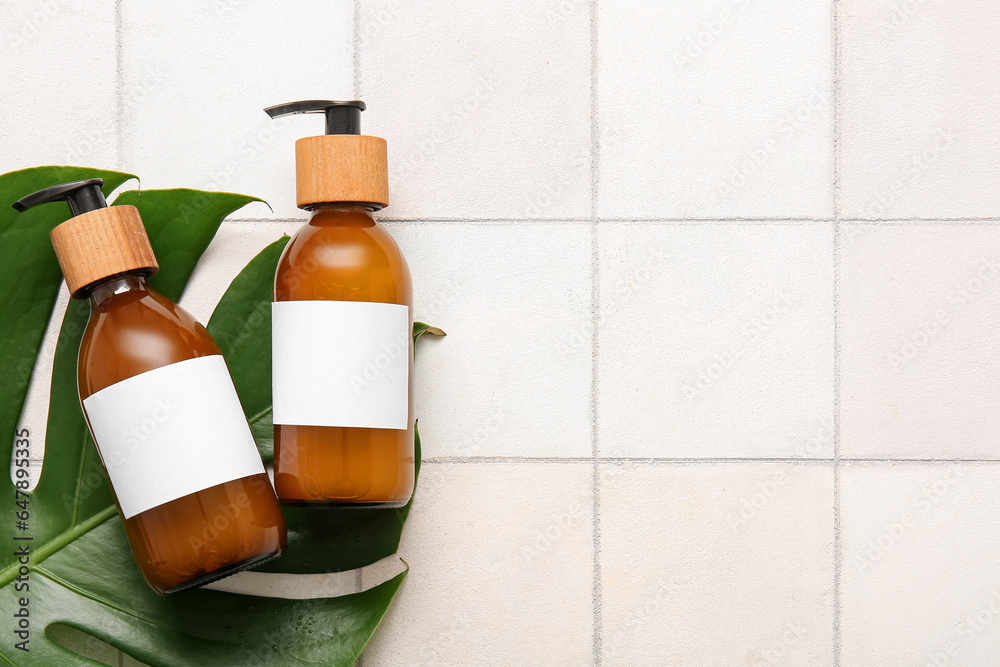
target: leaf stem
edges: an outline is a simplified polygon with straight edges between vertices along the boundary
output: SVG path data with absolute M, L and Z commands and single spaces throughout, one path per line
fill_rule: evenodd
M 39 548 L 31 552 L 31 562 L 35 566 L 70 543 L 116 514 L 118 509 L 112 505 L 85 521 L 60 534 Z M 20 565 L 16 562 L 0 572 L 0 588 L 5 586 L 16 578 Z

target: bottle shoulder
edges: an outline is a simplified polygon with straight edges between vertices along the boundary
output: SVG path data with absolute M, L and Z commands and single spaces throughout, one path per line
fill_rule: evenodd
M 80 349 L 78 367 L 78 379 L 81 398 L 135 375 L 188 359 L 222 353 L 203 325 L 179 305 L 154 291 L 141 294 L 122 295 L 122 299 L 113 299 L 102 307 L 93 311 L 84 333 Z
M 284 250 L 276 271 L 274 292 L 276 300 L 298 300 L 321 299 L 371 301 L 410 304 L 412 297 L 412 282 L 409 268 L 401 251 L 391 234 L 379 225 L 361 226 L 317 226 L 309 224 L 297 231 Z

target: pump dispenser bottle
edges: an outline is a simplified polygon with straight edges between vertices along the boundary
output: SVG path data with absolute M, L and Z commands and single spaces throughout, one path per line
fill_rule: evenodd
M 107 207 L 98 178 L 51 187 L 21 199 L 13 206 L 20 211 L 49 202 L 65 200 L 74 216 L 51 231 L 51 239 L 72 297 L 90 300 L 91 312 L 78 355 L 78 388 L 83 410 L 99 453 L 139 569 L 152 588 L 163 595 L 205 584 L 281 554 L 287 534 L 283 516 L 255 445 L 224 359 L 209 333 L 191 315 L 146 283 L 158 268 L 137 208 L 130 206 Z
M 302 101 L 265 109 L 272 118 L 299 113 L 325 113 L 326 135 L 303 138 L 296 142 L 297 206 L 313 213 L 311 219 L 292 237 L 281 258 L 275 276 L 273 314 L 273 417 L 275 432 L 275 488 L 282 503 L 295 506 L 333 505 L 398 507 L 408 502 L 414 484 L 414 425 L 412 415 L 412 285 L 408 266 L 392 237 L 370 215 L 388 204 L 387 147 L 384 139 L 360 134 L 361 101 Z

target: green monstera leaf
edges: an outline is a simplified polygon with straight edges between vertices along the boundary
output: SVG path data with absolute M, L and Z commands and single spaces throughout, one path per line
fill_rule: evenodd
M 78 404 L 75 379 L 76 353 L 89 312 L 87 302 L 72 302 L 64 317 L 54 361 L 44 468 L 38 485 L 30 494 L 11 486 L 6 500 L 8 512 L 0 512 L 0 540 L 11 547 L 0 552 L 0 613 L 23 622 L 22 651 L 14 640 L 0 644 L 0 662 L 15 665 L 91 665 L 97 663 L 61 646 L 52 638 L 63 625 L 95 637 L 150 665 L 351 665 L 365 647 L 387 610 L 407 572 L 366 591 L 329 599 L 291 600 L 233 594 L 201 589 L 166 599 L 146 586 L 133 560 Z M 263 250 L 234 281 L 211 320 L 248 411 L 260 415 L 254 429 L 266 453 L 269 439 L 270 379 L 270 329 L 270 283 L 285 238 Z M 226 215 L 256 199 L 241 195 L 183 190 L 124 192 L 114 203 L 139 207 L 161 268 L 151 282 L 168 297 L 178 300 L 195 266 Z M 395 552 L 409 506 L 400 510 L 366 511 L 369 519 L 347 512 L 342 520 L 346 534 L 325 543 L 306 513 L 290 523 L 288 572 L 335 571 L 367 564 Z M 33 364 L 58 287 L 58 276 L 46 282 L 22 280 L 0 299 L 0 333 L 21 347 L 0 357 L 5 375 Z M 44 234 L 15 231 L 28 224 L 0 213 L 0 258 L 13 257 L 36 276 L 55 264 L 47 237 L 48 230 L 67 216 L 55 203 L 22 215 L 48 226 Z M 0 176 L 0 204 L 58 182 L 96 176 L 106 178 L 108 192 L 130 176 L 69 167 L 47 167 Z M 32 435 L 14 430 L 28 380 L 21 389 L 0 394 L 0 423 L 13 436 L 0 440 L 0 460 L 10 460 L 13 447 L 28 448 Z M 344 540 L 345 556 L 329 551 L 338 538 Z M 32 328 L 22 335 L 15 322 Z

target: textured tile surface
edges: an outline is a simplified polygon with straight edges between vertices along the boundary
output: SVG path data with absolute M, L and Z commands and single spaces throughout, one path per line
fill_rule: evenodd
M 421 223 L 413 225 L 388 225 L 408 259 L 415 283 L 415 318 L 445 329 L 447 338 L 425 342 L 419 351 L 416 375 L 417 408 L 425 456 L 589 456 L 591 452 L 591 233 L 588 227 L 575 224 L 483 225 Z
M 833 471 L 831 466 L 759 464 L 696 466 L 634 464 L 600 466 L 601 573 L 604 665 L 830 665 L 832 660 L 833 604 Z
M 436 0 L 430 3 L 407 0 L 362 0 L 359 25 L 360 91 L 369 106 L 363 121 L 366 132 L 387 138 L 389 145 L 391 204 L 387 212 L 391 217 L 528 218 L 564 219 L 591 215 L 590 12 L 588 3 L 571 0 L 562 3 L 519 0 L 502 3 L 470 3 L 459 0 Z
M 847 466 L 841 473 L 841 533 L 843 554 L 841 610 L 842 666 L 849 667 L 879 666 L 995 665 L 1000 644 L 1000 565 L 994 555 L 1000 550 L 1000 507 L 996 492 L 998 470 L 995 465 L 904 465 Z
M 122 54 L 126 166 L 142 177 L 144 188 L 181 187 L 240 192 L 267 199 L 275 213 L 258 203 L 239 213 L 239 217 L 306 217 L 295 208 L 294 139 L 323 133 L 322 116 L 296 116 L 270 121 L 262 108 L 299 99 L 353 98 L 352 5 L 348 0 L 318 3 L 301 0 L 276 4 L 261 0 L 229 0 L 212 3 L 186 0 L 170 3 L 123 2 Z
M 1000 139 L 1000 118 L 995 112 L 1000 91 L 1000 54 L 994 46 L 1000 29 L 1000 14 L 989 0 L 967 2 L 923 0 L 872 2 L 868 0 L 840 1 L 842 62 L 839 70 L 841 93 L 841 180 L 844 216 L 853 218 L 962 217 L 995 217 L 1000 215 L 1000 160 L 995 149 Z
M 642 225 L 600 223 L 600 292 L 598 376 L 600 453 L 605 456 L 710 457 L 832 457 L 833 361 L 832 227 L 826 223 L 749 225 L 736 223 Z
M 593 466 L 585 463 L 547 464 L 538 463 L 468 464 L 425 464 L 421 471 L 420 486 L 404 536 L 403 556 L 411 566 L 411 572 L 363 659 L 366 666 L 523 664 L 568 665 L 589 664 L 592 653 L 593 621 L 591 601 L 593 576 L 592 505 Z
M 48 164 L 70 164 L 112 169 L 116 167 L 118 125 L 115 86 L 115 32 L 113 3 L 97 3 L 78 0 L 4 0 L 0 5 L 0 67 L 2 74 L 0 113 L 4 121 L 0 136 L 0 172 Z
M 995 424 L 1000 402 L 996 389 L 1000 382 L 1000 338 L 995 331 L 1000 312 L 1000 226 L 988 225 L 885 223 L 876 225 L 846 224 L 842 227 L 840 328 L 841 360 L 841 455 L 846 456 L 997 458 Z
M 723 0 L 719 2 L 662 2 L 647 0 L 640 2 L 599 2 L 598 95 L 601 142 L 599 212 L 603 217 L 827 217 L 832 215 L 833 125 L 831 4 L 823 2 Z

